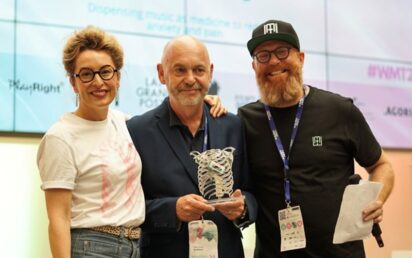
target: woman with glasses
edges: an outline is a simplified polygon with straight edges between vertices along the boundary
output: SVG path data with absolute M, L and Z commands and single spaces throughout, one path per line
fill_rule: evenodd
M 138 240 L 140 236 L 140 225 L 144 222 L 145 212 L 144 196 L 140 181 L 141 177 L 141 158 L 132 143 L 125 123 L 127 116 L 120 112 L 108 108 L 118 93 L 123 63 L 123 50 L 115 38 L 98 28 L 90 26 L 75 33 L 68 39 L 63 52 L 63 63 L 72 87 L 78 98 L 78 106 L 74 112 L 64 114 L 47 132 L 39 145 L 37 161 L 42 182 L 41 188 L 45 191 L 46 203 L 49 222 L 49 236 L 51 251 L 54 258 L 70 257 L 74 258 L 89 257 L 138 258 L 139 254 Z M 217 99 L 210 99 L 211 104 L 216 102 L 213 114 L 222 114 L 225 110 Z
M 47 132 L 41 142 L 38 151 L 38 165 L 42 181 L 41 187 L 45 192 L 47 210 L 49 221 L 49 239 L 53 258 L 70 257 L 74 258 L 87 257 L 139 257 L 138 241 L 140 234 L 139 226 L 143 223 L 145 214 L 144 197 L 140 182 L 141 174 L 141 163 L 139 155 L 132 143 L 125 124 L 126 116 L 120 112 L 108 108 L 118 93 L 121 75 L 120 71 L 123 66 L 123 50 L 114 37 L 95 27 L 90 26 L 73 34 L 68 40 L 63 51 L 63 63 L 72 87 L 78 98 L 78 106 L 74 112 L 65 114 Z

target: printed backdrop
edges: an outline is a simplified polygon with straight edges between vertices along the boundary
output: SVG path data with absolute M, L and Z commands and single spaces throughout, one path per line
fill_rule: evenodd
M 220 95 L 225 106 L 235 113 L 239 106 L 258 99 L 258 93 L 246 44 L 254 27 L 266 20 L 274 18 L 292 22 L 300 38 L 302 49 L 306 54 L 304 70 L 305 83 L 353 98 L 357 106 L 361 109 L 378 139 L 384 147 L 397 148 L 412 148 L 412 136 L 409 132 L 412 127 L 412 36 L 410 29 L 412 17 L 407 10 L 411 10 L 412 4 L 409 0 L 381 1 L 372 0 L 356 1 L 298 0 L 292 1 L 270 0 L 121 0 L 82 0 L 62 1 L 40 0 L 0 0 L 0 132 L 16 132 L 43 133 L 63 113 L 75 109 L 75 98 L 61 63 L 62 47 L 73 30 L 91 24 L 101 27 L 116 35 L 125 49 L 126 64 L 123 70 L 119 101 L 118 105 L 114 107 L 132 115 L 142 113 L 158 105 L 167 94 L 164 86 L 157 80 L 156 67 L 165 43 L 174 35 L 191 34 L 205 41 L 209 49 L 215 68 L 214 79 L 209 93 Z

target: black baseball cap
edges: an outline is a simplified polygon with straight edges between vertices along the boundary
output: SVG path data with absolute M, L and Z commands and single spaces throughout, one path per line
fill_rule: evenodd
M 257 27 L 253 30 L 252 37 L 247 43 L 248 49 L 252 57 L 255 48 L 262 43 L 271 40 L 277 40 L 286 42 L 297 48 L 300 51 L 299 39 L 292 25 L 286 22 L 278 20 L 268 20 Z

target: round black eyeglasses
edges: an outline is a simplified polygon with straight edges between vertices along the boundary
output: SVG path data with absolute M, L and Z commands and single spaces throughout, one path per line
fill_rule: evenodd
M 271 51 L 267 50 L 263 50 L 256 53 L 254 56 L 258 62 L 262 63 L 266 63 L 270 61 L 272 53 L 276 56 L 277 59 L 282 60 L 286 59 L 289 55 L 291 47 L 279 47 Z
M 93 71 L 92 69 L 88 68 L 82 68 L 77 74 L 73 74 L 74 77 L 78 77 L 79 78 L 81 82 L 86 83 L 90 82 L 94 80 L 96 74 L 98 74 L 102 80 L 108 80 L 112 79 L 114 75 L 118 70 L 109 65 L 106 65 L 102 67 L 97 71 Z

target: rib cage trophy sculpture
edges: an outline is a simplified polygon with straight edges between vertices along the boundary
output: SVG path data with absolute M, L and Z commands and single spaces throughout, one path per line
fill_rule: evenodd
M 193 151 L 190 154 L 198 165 L 198 183 L 199 189 L 203 197 L 208 200 L 209 205 L 228 201 L 233 201 L 237 198 L 231 198 L 230 196 L 233 191 L 233 176 L 232 172 L 233 154 L 236 148 L 230 147 L 222 149 L 210 149 L 203 152 Z

